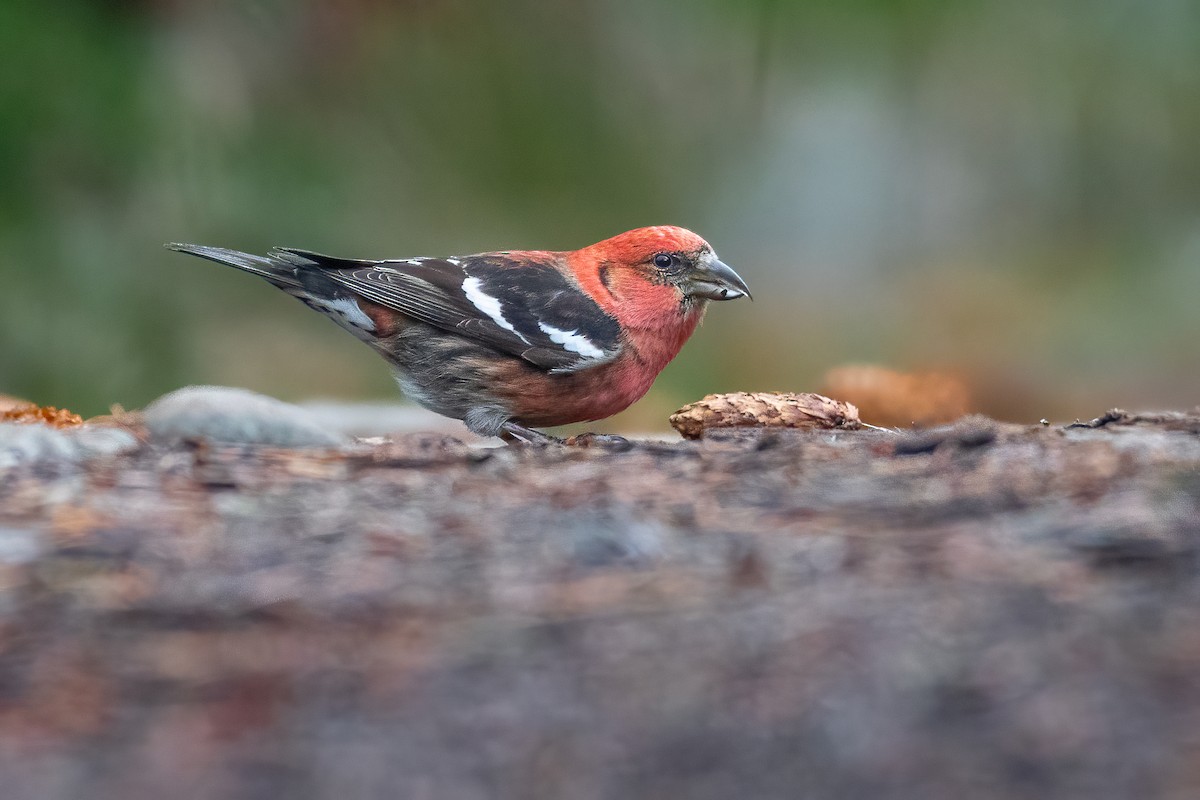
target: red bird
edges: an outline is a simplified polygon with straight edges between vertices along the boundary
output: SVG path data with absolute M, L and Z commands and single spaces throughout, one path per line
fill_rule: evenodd
M 560 441 L 530 428 L 598 420 L 623 410 L 644 395 L 660 371 L 671 361 L 702 319 L 709 300 L 730 300 L 751 294 L 741 276 L 719 260 L 710 245 L 698 235 L 676 226 L 635 229 L 576 251 L 499 251 L 460 257 L 383 260 L 342 259 L 290 248 L 278 248 L 263 256 L 192 244 L 167 244 L 168 248 L 233 266 L 259 276 L 326 315 L 379 352 L 394 367 L 400 388 L 414 401 L 442 415 L 462 420 L 473 433 L 532 442 Z

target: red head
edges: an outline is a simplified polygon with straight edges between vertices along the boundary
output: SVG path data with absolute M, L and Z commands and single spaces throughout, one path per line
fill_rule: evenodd
M 708 300 L 726 300 L 750 295 L 745 282 L 730 268 L 719 260 L 710 245 L 694 232 L 675 226 L 654 226 L 629 231 L 569 254 L 572 268 L 586 290 L 604 308 L 628 328 L 658 330 L 688 324 L 688 335 L 705 310 Z
M 637 397 L 649 386 L 646 376 L 650 379 L 676 355 L 699 323 L 710 300 L 726 300 L 750 295 L 745 282 L 730 268 L 719 260 L 708 243 L 693 232 L 674 226 L 657 226 L 632 230 L 582 249 L 565 254 L 573 273 L 585 291 L 606 311 L 617 319 L 649 372 L 633 375 L 638 385 Z

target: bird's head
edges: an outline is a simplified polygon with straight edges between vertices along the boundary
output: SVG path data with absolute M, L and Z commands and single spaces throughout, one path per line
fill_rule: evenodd
M 673 225 L 634 229 L 575 252 L 573 260 L 575 269 L 597 301 L 628 324 L 651 323 L 666 324 L 671 318 L 692 317 L 703 310 L 709 300 L 728 300 L 751 296 L 746 283 L 734 270 L 722 262 L 704 239 L 688 230 Z

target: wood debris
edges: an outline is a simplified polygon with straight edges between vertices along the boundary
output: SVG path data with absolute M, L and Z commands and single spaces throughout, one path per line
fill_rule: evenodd
M 51 406 L 39 406 L 33 403 L 23 403 L 0 408 L 0 422 L 37 423 L 47 424 L 56 428 L 76 427 L 82 424 L 83 420 L 81 416 L 65 409 L 61 409 Z

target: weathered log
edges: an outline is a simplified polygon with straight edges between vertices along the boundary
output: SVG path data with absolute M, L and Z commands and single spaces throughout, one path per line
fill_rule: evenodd
M 1200 415 L 1119 416 L 1090 427 L 1019 427 L 980 419 L 926 432 L 740 430 L 675 444 L 636 442 L 629 450 L 509 448 L 488 451 L 433 435 L 323 450 L 124 440 L 117 448 L 23 450 L 0 468 L 0 771 L 5 799 L 256 797 L 683 797 L 1064 798 L 1193 797 L 1200 787 L 1194 744 L 1200 736 Z

